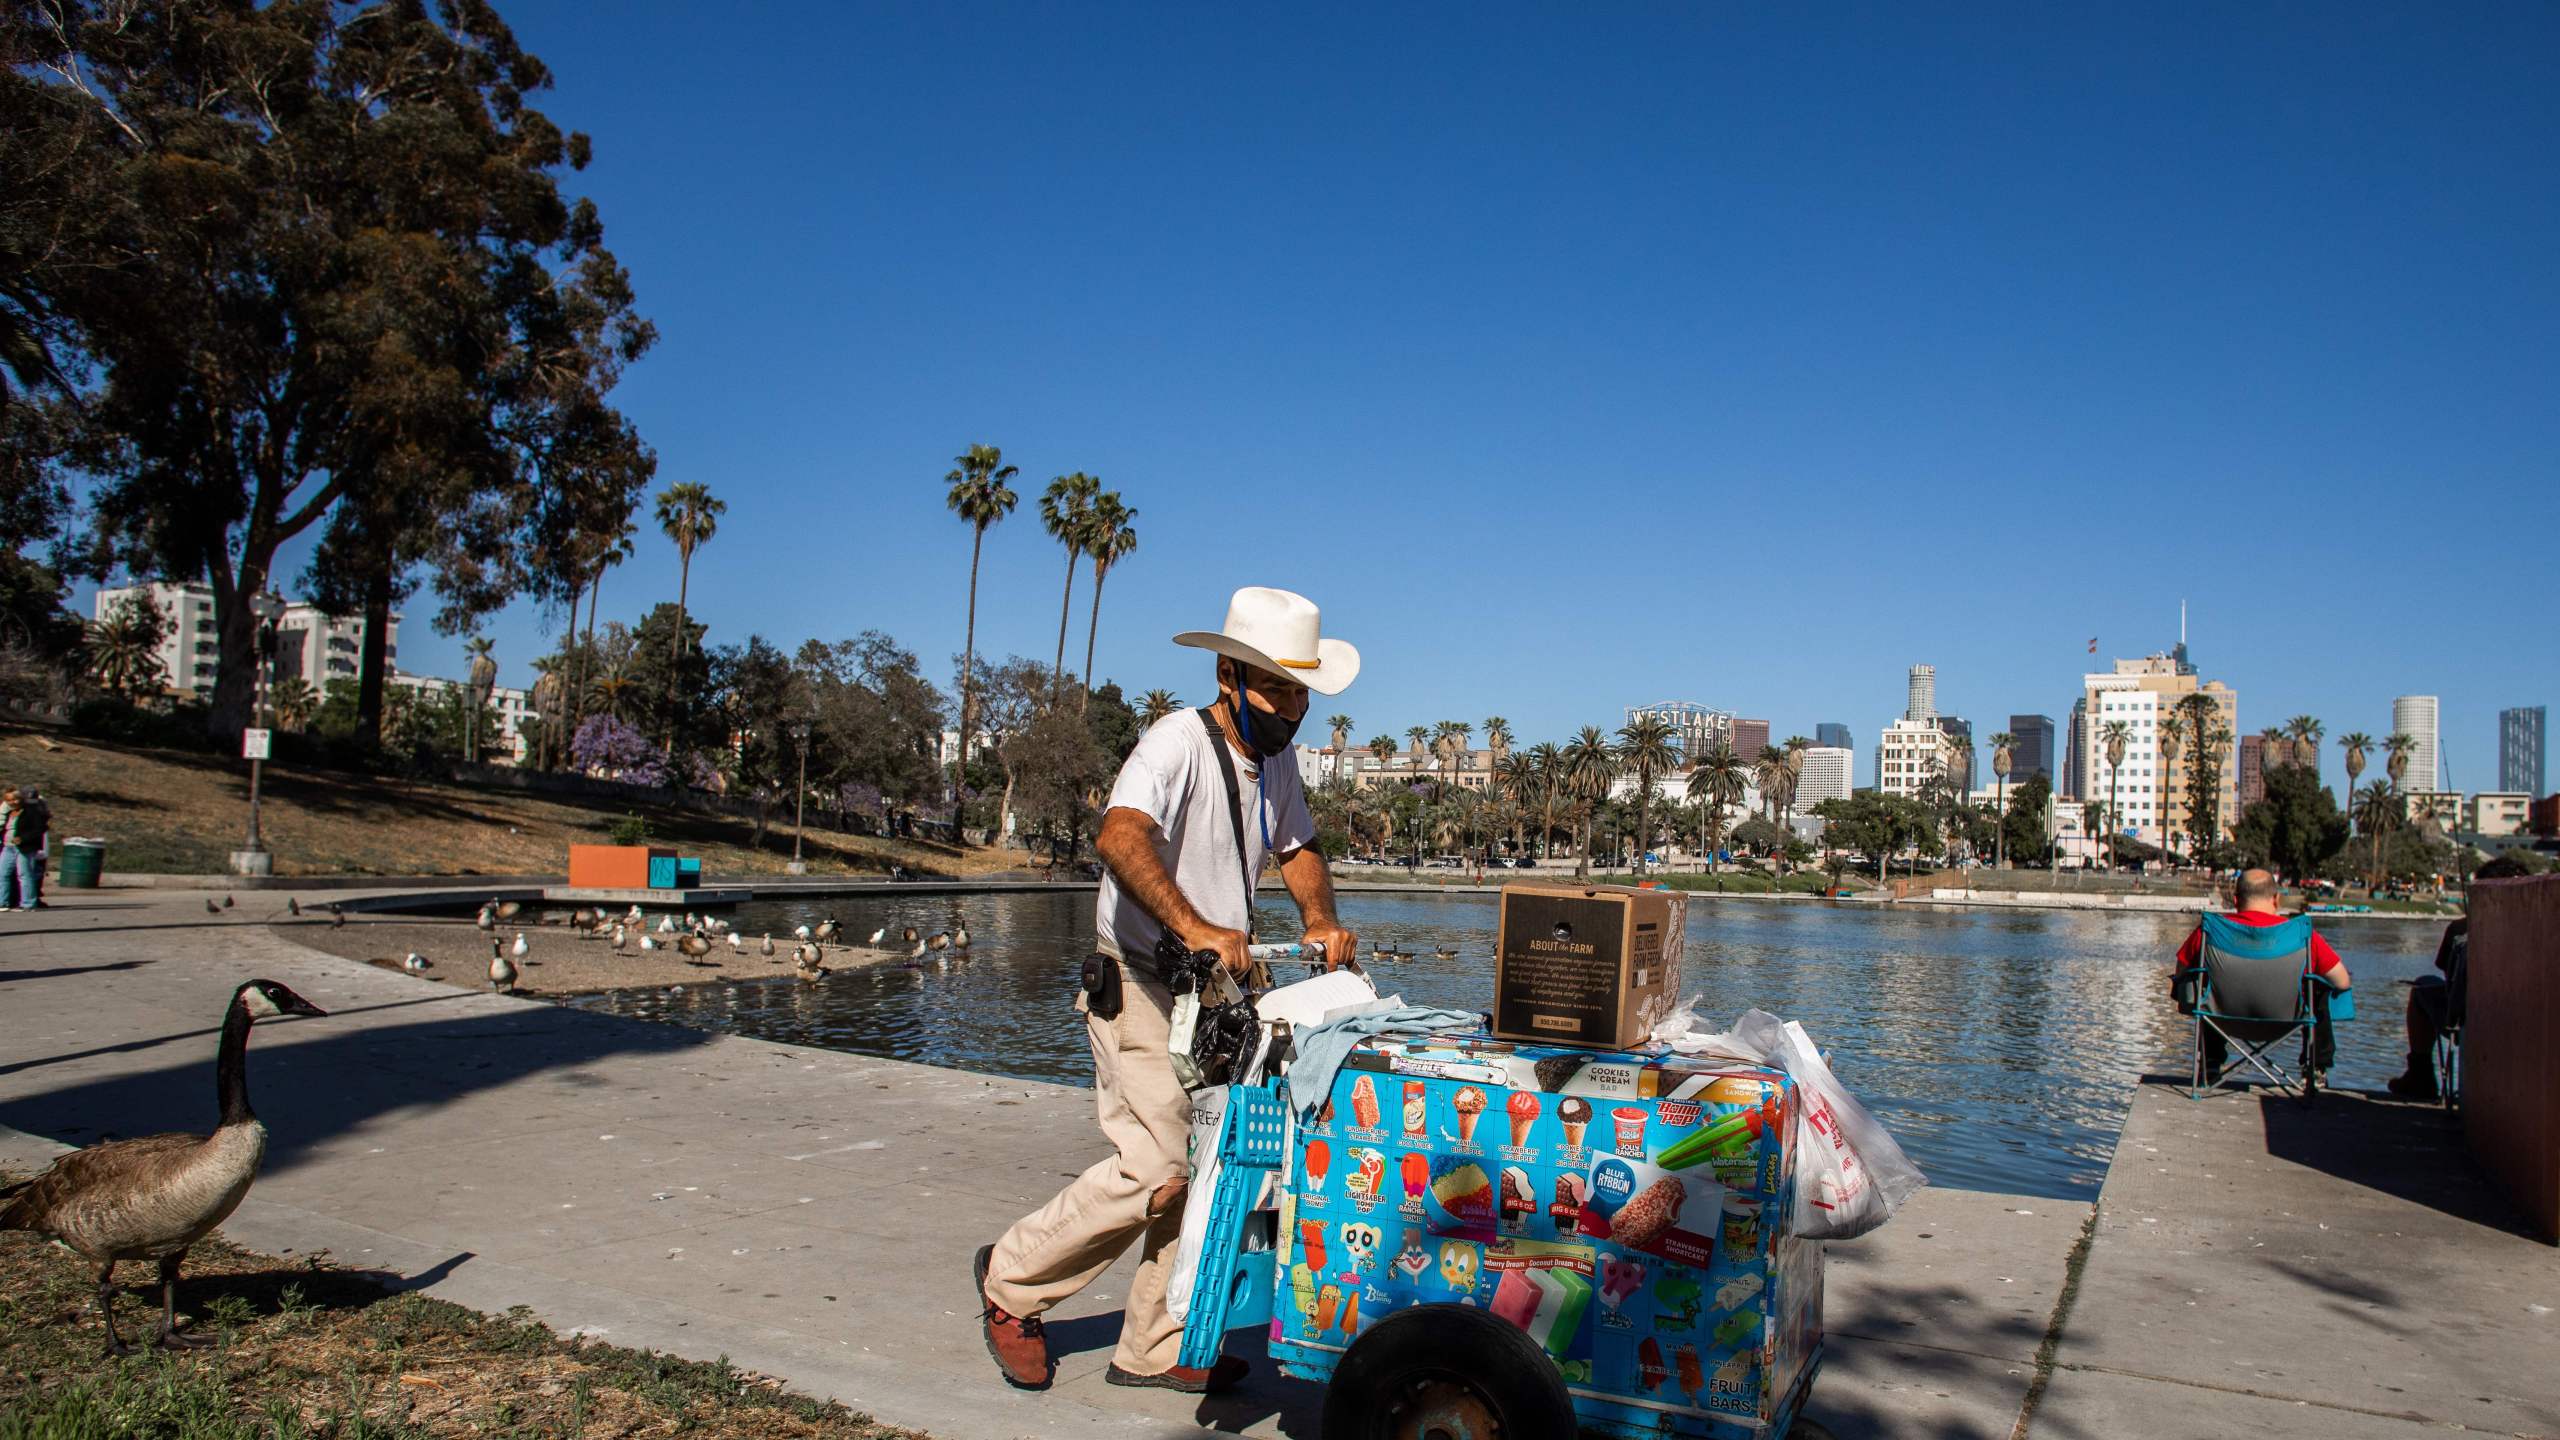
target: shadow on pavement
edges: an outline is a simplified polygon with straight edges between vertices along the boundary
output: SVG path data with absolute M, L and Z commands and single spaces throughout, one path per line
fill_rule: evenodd
M 23 980 L 52 978 L 77 974 L 129 970 L 143 967 L 153 962 L 146 960 L 125 960 L 85 966 L 71 966 L 37 970 L 0 970 L 0 983 Z
M 2435 1106 L 2396 1101 L 2358 1092 L 2323 1091 L 2311 1108 L 2277 1094 L 2260 1098 L 2268 1154 L 2461 1220 L 2527 1238 L 2536 1238 L 2496 1182 L 2477 1166 L 2465 1147 L 2459 1117 Z
M 262 1026 L 252 1034 L 247 1077 L 252 1101 L 269 1134 L 264 1173 L 289 1170 L 314 1146 L 395 1113 L 421 1115 L 531 1076 L 624 1056 L 673 1056 L 710 1043 L 714 1036 L 690 1029 L 544 1007 L 351 1027 L 344 1022 L 362 1010 Z M 208 1131 L 215 1121 L 214 1045 L 208 1033 L 200 1052 L 167 1065 L 0 1099 L 0 1124 L 74 1145 L 174 1130 Z M 470 998 L 469 991 L 399 1004 L 447 1004 Z M 108 1049 L 135 1048 L 168 1041 L 161 1038 Z

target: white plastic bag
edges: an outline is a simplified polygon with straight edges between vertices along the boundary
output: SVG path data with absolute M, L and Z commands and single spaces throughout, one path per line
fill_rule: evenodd
M 1746 1012 L 1734 1025 L 1733 1038 L 1765 1054 L 1794 1080 L 1799 1090 L 1795 1140 L 1797 1185 L 1789 1232 L 1805 1238 L 1847 1239 L 1880 1227 L 1927 1180 L 1878 1121 L 1840 1084 L 1801 1025 L 1756 1009 Z
M 1687 1006 L 1656 1024 L 1650 1032 L 1650 1039 L 1686 1056 L 1710 1056 L 1738 1059 L 1754 1064 L 1771 1064 L 1769 1053 L 1730 1032 L 1709 1031 L 1705 1018 L 1697 1008 L 1704 999 L 1702 995 L 1691 999 Z

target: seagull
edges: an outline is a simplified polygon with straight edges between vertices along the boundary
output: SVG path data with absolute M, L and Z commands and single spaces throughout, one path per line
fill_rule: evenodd
M 761 951 L 764 956 L 771 957 L 775 955 L 776 951 L 775 942 L 768 931 L 763 936 L 761 942 Z
M 643 952 L 654 952 L 662 947 L 651 934 L 643 933 L 640 939 L 640 947 Z
M 662 917 L 656 929 L 658 934 L 672 934 L 676 928 L 673 917 Z
M 404 970 L 414 973 L 421 973 L 432 968 L 432 963 L 419 953 L 412 951 L 405 956 L 402 962 Z
M 909 954 L 910 961 L 921 961 L 928 955 L 928 947 L 925 942 L 917 940 Z
M 488 971 L 492 989 L 503 993 L 511 991 L 516 982 L 518 973 L 515 966 L 502 951 L 498 942 L 493 939 L 491 958 Z
M 494 904 L 484 904 L 475 917 L 475 926 L 485 932 L 494 932 L 496 920 Z
M 522 960 L 529 954 L 529 946 L 526 936 L 522 931 L 518 931 L 509 952 L 516 960 Z
M 636 925 L 643 923 L 645 919 L 644 913 L 639 905 L 635 903 L 628 910 L 625 917 L 628 923 Z
M 886 934 L 885 926 L 875 930 L 870 936 L 868 942 L 872 946 L 880 945 Z
M 807 942 L 813 938 L 812 927 L 804 923 L 796 927 L 793 933 L 800 941 Z
M 618 954 L 624 951 L 629 942 L 629 935 L 621 924 L 617 923 L 613 928 L 611 934 L 612 949 Z
M 728 933 L 726 938 L 733 952 L 743 953 L 746 947 L 743 937 L 733 930 Z

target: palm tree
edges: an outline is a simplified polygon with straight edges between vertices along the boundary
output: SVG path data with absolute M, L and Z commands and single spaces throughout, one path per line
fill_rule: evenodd
M 974 635 L 975 595 L 985 532 L 1014 509 L 1019 499 L 1008 483 L 1019 475 L 1018 467 L 1003 463 L 1000 447 L 973 443 L 947 474 L 946 506 L 974 529 L 964 648 L 959 744 L 952 785 L 955 821 L 962 794 L 974 717 Z
M 1493 776 L 1495 788 L 1508 805 L 1515 851 L 1525 851 L 1523 831 L 1536 781 L 1535 765 L 1528 755 L 1511 753 L 1506 749 L 1494 766 Z
M 1588 879 L 1591 859 L 1591 818 L 1617 773 L 1617 753 L 1599 728 L 1585 725 L 1560 753 L 1565 783 L 1577 808 L 1580 833 L 1580 847 L 1576 878 Z
M 1110 568 L 1136 550 L 1139 538 L 1130 524 L 1139 512 L 1123 504 L 1117 492 L 1107 492 L 1094 499 L 1084 531 L 1083 550 L 1092 559 L 1094 583 L 1089 618 L 1088 648 L 1084 669 L 1084 684 L 1090 690 L 1101 593 Z
M 2013 764 L 2015 737 L 2006 731 L 1991 735 L 1992 763 L 1995 775 L 1997 819 L 1995 850 L 1995 868 L 2005 868 L 2005 823 L 2006 817 L 2005 782 Z
M 2345 752 L 2345 766 L 2348 778 L 2348 790 L 2351 796 L 2355 793 L 2360 777 L 2367 765 L 2369 752 L 2377 747 L 2373 738 L 2365 732 L 2355 731 L 2340 737 L 2339 742 Z
M 2359 829 L 2365 832 L 2372 841 L 2373 866 L 2369 873 L 2369 892 L 2378 892 L 2386 876 L 2383 872 L 2383 848 L 2385 835 L 2406 817 L 2405 801 L 2391 782 L 2379 780 L 2362 790 L 2351 794 L 2351 807 Z
M 1067 554 L 1066 575 L 1053 673 L 1062 684 L 1064 651 L 1077 561 L 1083 554 L 1084 539 L 1093 504 L 1101 489 L 1099 480 L 1081 471 L 1053 478 L 1041 497 L 1040 510 L 1044 529 L 1065 547 Z M 1053 684 L 1053 704 L 1057 691 Z
M 2319 746 L 2326 729 L 2317 718 L 2307 713 L 2290 718 L 2282 728 L 2289 741 L 2293 763 L 2311 768 L 2316 773 L 2319 763 Z
M 1487 717 L 1483 726 L 1488 753 L 1489 792 L 1498 793 L 1513 737 L 1507 719 L 1498 715 Z
M 1184 707 L 1171 691 L 1159 687 L 1145 692 L 1140 701 L 1140 713 L 1143 724 L 1149 726 Z
M 1333 777 L 1348 781 L 1347 765 L 1349 750 L 1349 738 L 1354 725 L 1352 717 L 1337 713 L 1327 719 L 1333 757 Z
M 2081 810 L 2083 834 L 2092 841 L 2092 859 L 2095 859 L 2095 841 L 2108 824 L 2110 813 L 2105 802 L 2093 799 L 2082 802 Z
M 159 655 L 162 625 L 151 601 L 139 592 L 126 595 L 87 630 L 86 645 L 89 672 L 103 690 L 133 704 L 159 686 L 163 673 Z
M 2117 779 L 2130 739 L 2130 725 L 2125 720 L 2106 721 L 2100 732 L 2109 766 L 2109 796 L 2105 812 L 2111 820 L 2119 814 L 2117 803 Z M 2121 827 L 2111 825 L 2109 832 L 2109 870 L 2118 869 L 2116 831 Z
M 1752 758 L 1751 768 L 1760 792 L 1764 811 L 1773 826 L 1779 823 L 1775 806 L 1783 791 L 1787 762 L 1786 752 L 1778 746 L 1764 745 L 1758 755 Z
M 1542 861 L 1550 858 L 1556 806 L 1562 797 L 1564 768 L 1561 749 L 1552 743 L 1540 742 L 1526 754 L 1534 777 L 1534 786 L 1542 820 L 1540 855 Z
M 287 675 L 276 681 L 270 690 L 270 706 L 275 711 L 280 728 L 294 732 L 302 732 L 307 728 L 317 708 L 318 697 L 313 688 L 302 675 Z
M 2156 791 L 2160 801 L 2161 844 L 2164 862 L 2168 860 L 2173 833 L 2168 824 L 2168 804 L 2174 793 L 2175 768 L 2184 732 L 2184 724 L 2178 708 L 2172 707 L 2160 716 L 2156 728 L 2156 742 L 2160 761 Z
M 1617 763 L 1621 770 L 1632 769 L 1637 776 L 1636 804 L 1637 814 L 1634 864 L 1636 873 L 1642 874 L 1645 854 L 1651 840 L 1650 807 L 1654 775 L 1672 769 L 1678 761 L 1673 745 L 1676 733 L 1668 721 L 1649 711 L 1639 715 L 1618 731 Z
M 2385 768 L 2393 789 L 2400 789 L 2415 748 L 2415 738 L 2405 733 L 2395 732 L 2386 738 L 2383 743 L 2386 754 Z
M 1433 726 L 1433 748 L 1448 773 L 1446 788 L 1451 794 L 1460 789 L 1459 777 L 1469 756 L 1468 743 L 1472 727 L 1465 722 L 1444 719 Z
M 1431 728 L 1421 725 L 1409 726 L 1404 733 L 1410 743 L 1416 775 L 1420 773 L 1426 743 L 1431 737 Z
M 593 567 L 586 586 L 588 611 L 582 660 L 577 673 L 569 678 L 570 714 L 567 727 L 573 732 L 585 715 L 586 690 L 592 679 L 586 672 L 585 660 L 593 658 L 602 577 L 608 570 L 634 557 L 637 523 L 626 517 L 609 531 L 600 531 L 589 537 Z
M 719 516 L 725 513 L 726 505 L 699 482 L 679 482 L 660 492 L 656 498 L 656 518 L 663 532 L 678 548 L 680 559 L 680 579 L 677 623 L 673 658 L 680 660 L 686 648 L 690 562 L 696 550 L 715 536 Z
M 1372 737 L 1366 747 L 1377 760 L 1381 769 L 1391 762 L 1397 750 L 1392 737 L 1384 735 Z
M 1687 795 L 1700 801 L 1705 814 L 1700 835 L 1709 870 L 1713 873 L 1724 830 L 1725 815 L 1730 807 L 1740 802 L 1747 790 L 1748 770 L 1728 744 L 1719 743 L 1693 766 L 1685 786 Z

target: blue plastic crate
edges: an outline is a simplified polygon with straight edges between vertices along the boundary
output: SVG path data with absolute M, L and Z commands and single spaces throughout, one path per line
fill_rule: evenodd
M 677 884 L 682 887 L 695 887 L 701 884 L 702 862 L 698 857 L 678 857 L 676 864 L 676 874 Z
M 1188 1312 L 1179 1364 L 1203 1369 L 1214 1363 L 1230 1330 L 1267 1324 L 1271 1317 L 1275 1285 L 1276 1211 L 1255 1208 L 1269 1190 L 1286 1143 L 1287 1114 L 1280 1092 L 1271 1086 L 1229 1086 L 1215 1150 L 1221 1163 L 1218 1183 L 1209 1199 L 1211 1213 Z
M 653 889 L 671 889 L 677 887 L 678 863 L 674 856 L 651 856 L 648 866 L 648 884 Z

